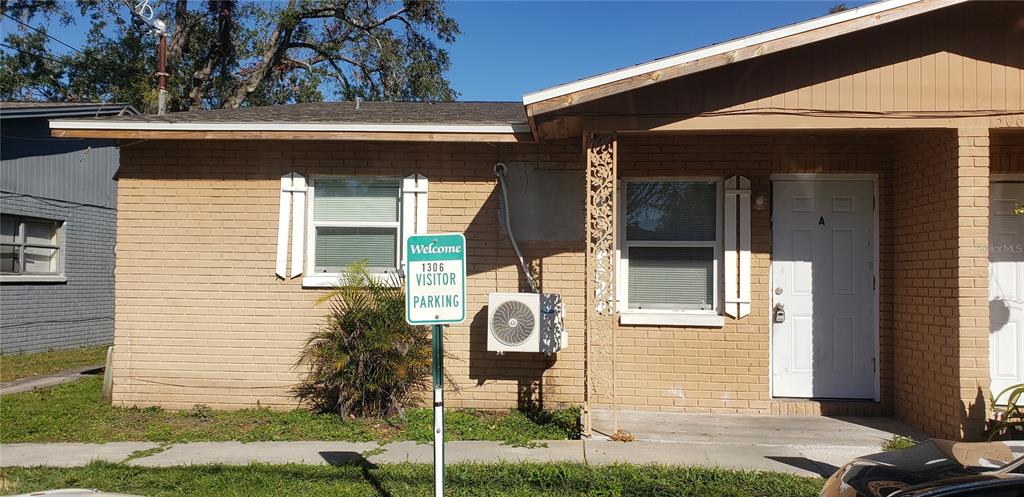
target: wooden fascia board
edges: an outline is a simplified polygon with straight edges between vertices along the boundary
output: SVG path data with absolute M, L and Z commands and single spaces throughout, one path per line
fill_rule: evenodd
M 541 135 L 535 117 L 528 106 L 525 110 L 527 117 L 527 122 L 531 130 L 532 135 L 534 136 L 537 141 L 543 141 L 544 139 Z
M 632 117 L 628 118 L 565 118 L 543 123 L 539 128 L 546 140 L 576 136 L 595 130 L 615 130 L 620 134 L 648 134 L 690 132 L 714 133 L 719 132 L 735 133 L 798 130 L 830 130 L 837 131 L 958 128 L 969 127 L 982 127 L 994 129 L 1024 129 L 1024 111 L 997 115 L 966 115 L 962 113 L 952 113 L 927 117 L 902 118 L 898 117 L 836 116 L 812 116 L 788 114 L 780 114 L 703 116 L 671 121 L 661 118 Z
M 922 2 L 895 8 L 891 10 L 861 17 L 833 25 L 795 34 L 767 42 L 746 46 L 727 52 L 703 58 L 658 70 L 652 71 L 609 83 L 526 105 L 526 109 L 532 125 L 539 115 L 651 85 L 664 81 L 692 74 L 765 55 L 805 45 L 876 26 L 896 21 L 957 4 L 963 0 L 922 0 Z
M 351 131 L 337 132 L 325 131 L 321 132 L 309 131 L 178 131 L 156 130 L 113 130 L 61 128 L 51 130 L 51 136 L 62 138 L 80 138 L 170 140 L 313 140 L 336 141 L 394 141 L 417 142 L 535 142 L 531 133 L 434 133 L 394 132 L 357 132 Z

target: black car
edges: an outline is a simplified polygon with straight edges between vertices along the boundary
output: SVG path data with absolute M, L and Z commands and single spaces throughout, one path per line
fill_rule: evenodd
M 1007 445 L 1000 442 L 972 443 L 933 439 L 910 448 L 860 457 L 843 466 L 828 479 L 820 495 L 825 497 L 1024 497 L 1024 457 L 1015 457 Z

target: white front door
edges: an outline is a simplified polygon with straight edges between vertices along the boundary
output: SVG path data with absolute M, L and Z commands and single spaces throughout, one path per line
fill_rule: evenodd
M 1024 203 L 1024 183 L 992 183 L 990 193 L 989 262 L 990 348 L 991 391 L 995 396 L 1007 387 L 1024 382 L 1024 216 L 1013 216 L 1014 206 Z M 1004 395 L 1000 400 L 1006 401 Z
M 872 399 L 876 397 L 876 379 L 877 295 L 874 264 L 876 259 L 874 185 L 872 180 L 800 180 L 773 181 L 772 246 L 772 283 L 773 311 L 770 316 L 773 326 L 772 345 L 773 395 L 779 397 Z

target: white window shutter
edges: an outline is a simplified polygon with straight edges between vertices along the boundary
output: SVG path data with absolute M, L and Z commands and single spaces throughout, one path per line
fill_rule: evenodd
M 292 259 L 292 277 L 302 274 L 304 250 L 305 224 L 305 200 L 306 182 L 304 177 L 297 173 L 293 172 L 282 175 L 279 211 L 276 266 L 274 271 L 278 277 L 285 278 L 287 273 L 289 227 L 291 223 Z
M 291 241 L 292 241 L 291 254 L 291 277 L 297 277 L 303 273 L 305 248 L 304 247 L 304 241 L 306 230 L 305 220 L 306 204 L 305 194 L 306 190 L 306 180 L 302 175 L 295 174 L 292 180 L 292 215 L 293 219 Z
M 739 195 L 740 214 L 739 223 L 739 313 L 737 317 L 741 318 L 750 314 L 751 308 L 751 196 L 749 179 L 740 176 L 740 185 L 741 189 Z
M 746 177 L 734 176 L 726 180 L 724 223 L 725 314 L 738 319 L 747 316 L 750 312 L 750 281 L 751 277 L 750 230 L 750 182 Z
M 401 223 L 402 229 L 401 260 L 400 264 L 404 270 L 406 258 L 405 249 L 409 235 L 427 233 L 428 229 L 427 215 L 428 211 L 427 199 L 428 189 L 428 181 L 426 177 L 418 173 L 407 176 L 403 181 L 402 192 L 402 210 Z
M 282 176 L 281 185 L 278 226 L 276 267 L 275 272 L 278 277 L 285 278 L 286 274 L 288 233 L 291 195 L 286 189 L 290 187 L 291 179 L 290 175 Z
M 737 299 L 739 294 L 738 287 L 737 216 L 737 200 L 738 196 L 736 188 L 737 177 L 733 176 L 726 180 L 724 223 L 724 271 L 725 283 L 724 287 L 725 297 L 725 314 L 738 319 L 739 312 Z

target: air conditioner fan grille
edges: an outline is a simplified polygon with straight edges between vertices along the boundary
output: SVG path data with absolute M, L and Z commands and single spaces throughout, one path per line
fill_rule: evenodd
M 507 346 L 519 346 L 525 343 L 532 335 L 535 323 L 535 316 L 528 305 L 518 301 L 506 301 L 497 306 L 491 318 L 491 328 L 493 336 L 500 342 Z

